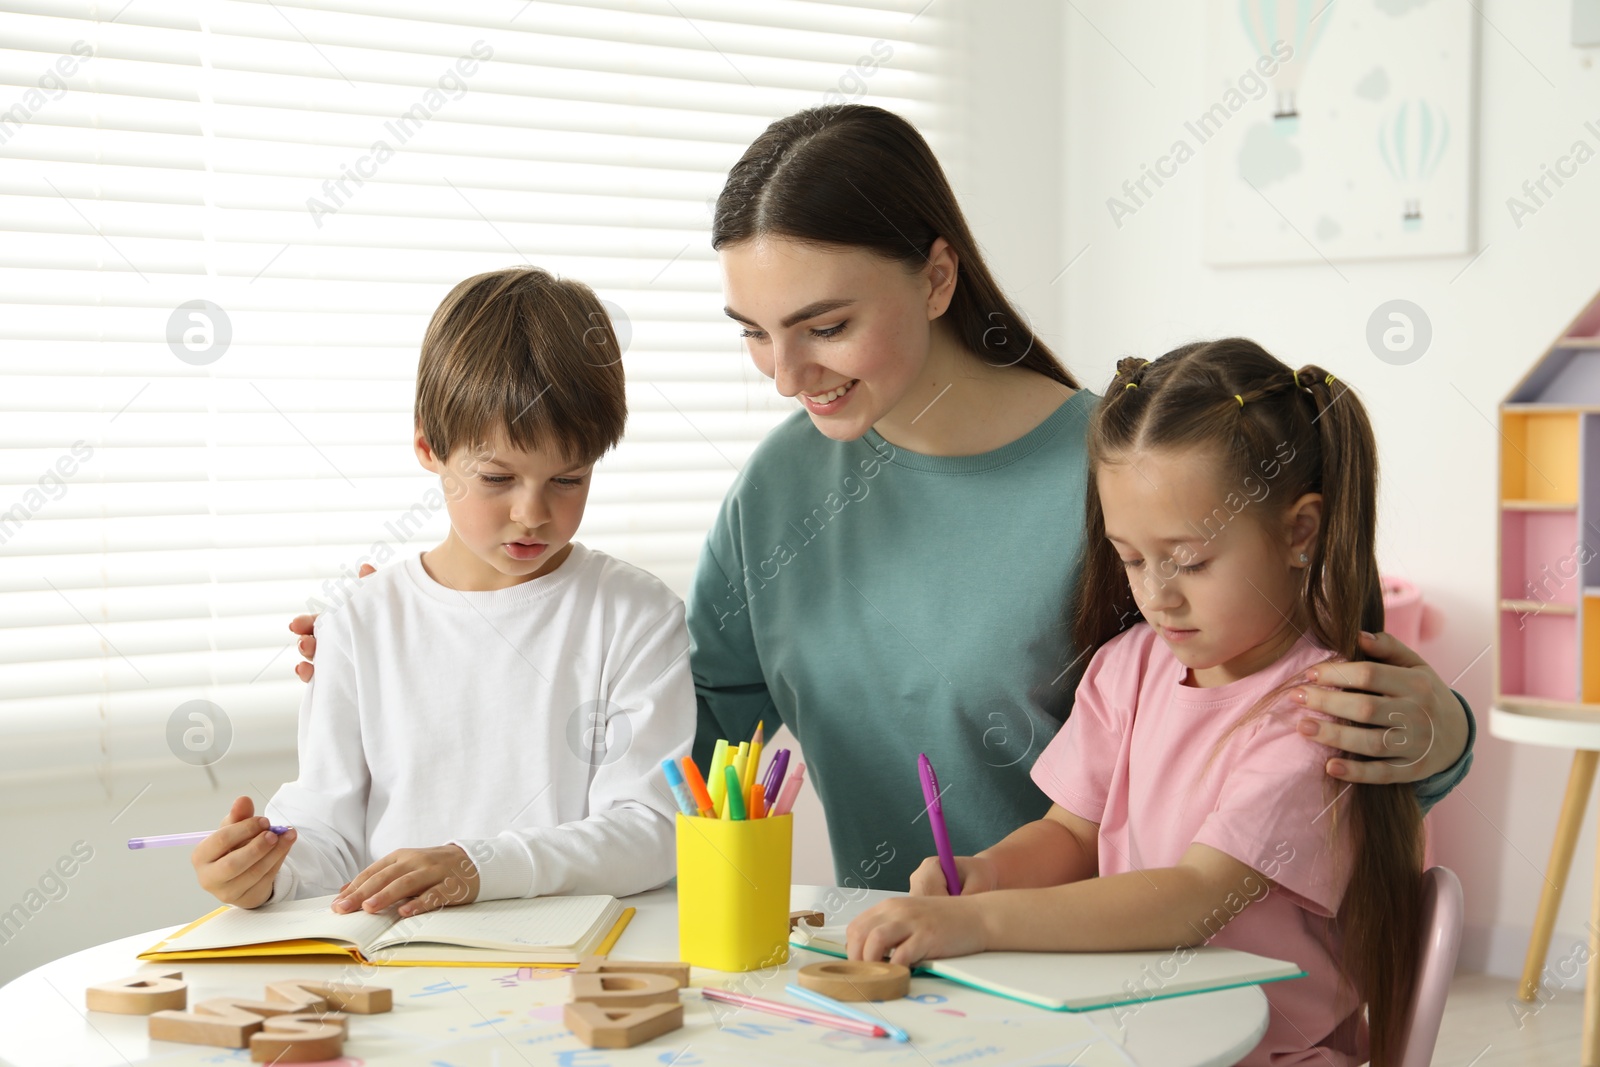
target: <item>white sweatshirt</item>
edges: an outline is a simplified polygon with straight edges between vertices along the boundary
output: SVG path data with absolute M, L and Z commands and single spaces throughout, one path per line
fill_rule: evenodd
M 567 559 L 552 573 L 500 591 L 461 592 L 432 580 L 416 555 L 362 580 L 348 603 L 318 616 L 316 670 L 299 710 L 299 778 L 281 787 L 265 811 L 273 823 L 293 825 L 300 835 L 274 882 L 273 901 L 334 893 L 369 864 L 396 849 L 459 844 L 479 868 L 479 900 L 569 893 L 627 895 L 660 886 L 675 874 L 673 801 L 659 764 L 688 753 L 697 719 L 682 601 L 661 582 L 638 568 L 575 543 Z

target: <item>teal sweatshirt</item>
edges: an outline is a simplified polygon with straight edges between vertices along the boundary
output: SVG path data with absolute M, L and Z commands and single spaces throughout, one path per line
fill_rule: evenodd
M 1049 801 L 1028 778 L 1032 764 L 1068 715 L 1082 663 L 1074 660 L 1067 614 L 1084 533 L 1087 419 L 1099 397 L 1080 389 L 1035 429 L 999 449 L 975 456 L 935 457 L 897 448 L 872 430 L 859 440 L 837 443 L 818 432 L 802 410 L 780 424 L 761 442 L 725 499 L 703 549 L 688 602 L 691 662 L 700 710 L 694 756 L 704 771 L 717 739 L 746 740 L 764 718 L 769 739 L 781 721 L 805 749 L 807 779 L 824 806 L 839 885 L 904 891 L 914 868 L 935 850 L 918 779 L 917 754 L 926 752 L 938 776 L 955 854 L 973 854 L 1048 811 Z M 1470 765 L 1471 745 L 1458 765 L 1417 786 L 1424 806 L 1450 790 Z

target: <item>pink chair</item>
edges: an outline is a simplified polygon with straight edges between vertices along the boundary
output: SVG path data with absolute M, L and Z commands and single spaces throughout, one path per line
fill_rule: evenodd
M 1429 1067 L 1440 1028 L 1448 990 L 1455 969 L 1462 932 L 1464 909 L 1462 888 L 1457 876 L 1449 868 L 1434 866 L 1424 872 L 1422 921 L 1424 936 L 1416 984 L 1406 1019 L 1400 1067 Z

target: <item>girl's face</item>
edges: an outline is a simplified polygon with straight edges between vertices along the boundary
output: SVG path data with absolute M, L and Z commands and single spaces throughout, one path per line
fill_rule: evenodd
M 928 362 L 935 320 L 946 311 L 954 285 L 956 260 L 944 239 L 937 241 L 923 270 L 909 271 L 898 263 L 864 250 L 826 247 L 779 237 L 760 237 L 721 249 L 727 315 L 739 323 L 753 362 L 784 396 L 799 398 L 822 434 L 837 440 L 855 440 L 901 407 Z
M 1137 450 L 1095 468 L 1107 536 L 1123 563 L 1137 607 L 1191 673 L 1194 686 L 1212 687 L 1243 678 L 1271 664 L 1294 644 L 1303 625 L 1299 602 L 1303 568 L 1298 556 L 1309 551 L 1320 524 L 1321 495 L 1304 494 L 1280 521 L 1247 493 L 1248 487 L 1222 485 L 1220 461 L 1210 453 Z

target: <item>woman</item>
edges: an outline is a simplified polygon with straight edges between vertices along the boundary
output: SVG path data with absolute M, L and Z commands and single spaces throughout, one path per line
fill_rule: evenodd
M 1094 400 L 1033 334 L 995 284 L 929 146 L 904 119 L 872 106 L 836 105 L 802 111 L 771 125 L 733 168 L 717 203 L 712 236 L 724 270 L 727 315 L 740 325 L 757 368 L 804 407 L 769 433 L 729 492 L 702 552 L 687 606 L 699 709 L 695 756 L 704 768 L 717 738 L 747 739 L 759 721 L 786 724 L 805 748 L 809 776 L 824 805 L 839 884 L 900 891 L 931 846 L 915 759 L 926 752 L 938 772 L 954 850 L 971 855 L 1044 814 L 1049 802 L 1028 777 L 1032 763 L 1068 714 L 1080 663 L 1065 625 L 1084 527 L 1086 416 Z M 1377 761 L 1330 759 L 1328 774 L 1352 782 L 1414 782 L 1424 808 L 1448 792 L 1468 772 L 1474 726 L 1468 709 L 1414 652 L 1382 633 L 1363 642 L 1370 661 L 1327 670 L 1305 689 L 1305 705 L 1351 721 L 1341 726 L 1307 718 L 1306 738 Z M 309 636 L 311 616 L 300 616 L 290 629 Z
M 907 122 L 879 108 L 847 105 L 811 109 L 772 124 L 735 165 L 717 202 L 712 237 L 724 270 L 727 314 L 741 325 L 756 367 L 804 408 L 768 434 L 729 493 L 703 551 L 687 607 L 700 715 L 695 757 L 706 764 L 716 737 L 748 738 L 758 720 L 785 722 L 800 741 L 824 807 L 840 884 L 899 890 L 932 847 L 916 770 L 917 753 L 926 753 L 937 769 L 955 853 L 972 855 L 1044 813 L 1050 803 L 1028 779 L 1032 762 L 1069 712 L 1078 664 L 1064 622 L 1085 526 L 1085 418 L 1094 401 L 1028 328 L 994 283 L 931 150 Z M 1393 638 L 1382 636 L 1364 646 L 1374 661 L 1342 667 L 1338 683 L 1376 695 L 1307 686 L 1307 706 L 1387 730 L 1309 720 L 1309 738 L 1361 756 L 1400 757 L 1391 764 L 1331 759 L 1329 773 L 1353 781 L 1415 781 L 1424 806 L 1450 790 L 1469 765 L 1470 714 L 1423 662 Z

